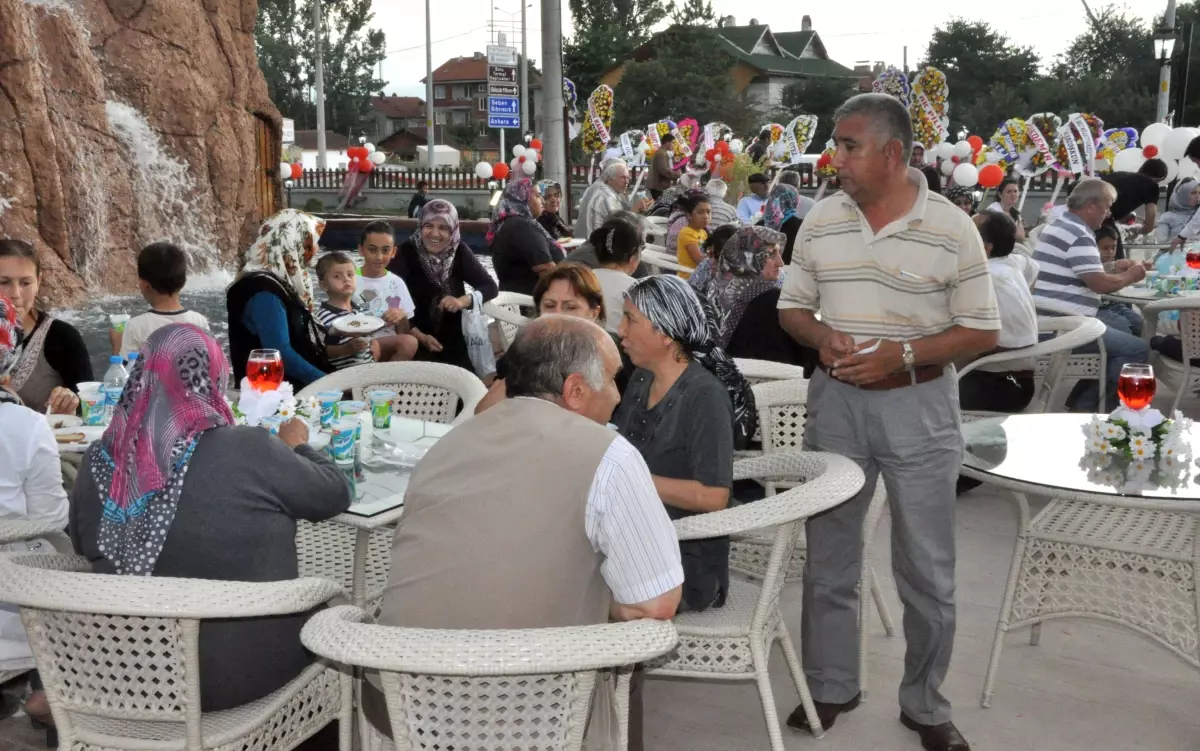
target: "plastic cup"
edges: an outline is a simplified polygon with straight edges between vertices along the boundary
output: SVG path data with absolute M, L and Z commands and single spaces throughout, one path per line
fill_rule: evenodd
M 350 492 L 351 502 L 357 501 L 358 496 L 357 484 L 358 480 L 353 461 L 346 462 L 335 460 L 335 464 L 341 473 L 349 488 Z
M 367 403 L 360 401 L 347 400 L 337 402 L 336 413 L 336 418 L 339 419 L 350 416 L 356 416 L 367 410 Z
M 279 415 L 271 415 L 261 419 L 259 425 L 265 429 L 273 435 L 278 435 L 280 428 L 286 419 Z
M 110 325 L 113 330 L 119 333 L 123 333 L 131 316 L 127 314 L 111 314 L 109 317 L 110 321 Z
M 90 426 L 99 426 L 104 424 L 107 415 L 106 402 L 106 395 L 99 383 L 82 383 L 77 385 L 81 404 L 83 424 Z
M 343 418 L 336 421 L 332 426 L 332 435 L 329 446 L 330 453 L 335 462 L 348 462 L 353 469 L 355 441 L 359 427 L 357 418 Z
M 389 429 L 391 424 L 391 411 L 393 399 L 397 396 L 395 392 L 386 390 L 371 391 L 369 395 L 370 400 L 373 428 L 378 429 Z
M 322 428 L 329 428 L 337 417 L 337 405 L 342 397 L 342 391 L 323 391 L 317 393 L 316 397 L 320 405 L 320 424 Z

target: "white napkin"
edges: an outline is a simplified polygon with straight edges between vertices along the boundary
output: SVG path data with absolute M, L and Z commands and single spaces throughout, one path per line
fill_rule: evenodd
M 238 408 L 245 416 L 247 425 L 257 426 L 264 417 L 275 415 L 286 402 L 290 402 L 294 415 L 295 401 L 292 384 L 283 381 L 278 388 L 272 391 L 260 392 L 252 388 L 247 377 L 243 378 L 240 387 Z
M 1110 414 L 1109 419 L 1125 421 L 1131 429 L 1148 433 L 1163 422 L 1166 418 L 1158 409 L 1148 408 L 1138 411 L 1131 410 L 1123 406 L 1120 406 Z

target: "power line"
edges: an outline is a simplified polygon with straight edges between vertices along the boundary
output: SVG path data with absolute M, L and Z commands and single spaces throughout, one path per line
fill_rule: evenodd
M 433 44 L 436 44 L 469 35 L 488 28 L 487 24 L 449 37 L 434 41 Z M 426 46 L 423 44 L 416 46 L 385 51 L 385 55 L 389 56 L 400 53 L 415 50 L 422 49 Z

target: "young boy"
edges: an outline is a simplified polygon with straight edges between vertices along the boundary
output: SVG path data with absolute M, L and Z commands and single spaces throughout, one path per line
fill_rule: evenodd
M 1107 325 L 1135 336 L 1141 336 L 1143 328 L 1142 315 L 1129 304 L 1109 301 L 1103 301 L 1096 316 Z M 1101 259 L 1106 271 L 1119 271 L 1124 269 L 1116 269 L 1116 263 L 1130 264 L 1129 260 L 1120 262 L 1115 260 L 1118 248 L 1118 230 L 1113 226 L 1105 224 L 1095 230 L 1095 236 Z
M 360 269 L 358 303 L 370 314 L 383 319 L 393 328 L 396 334 L 410 334 L 419 343 L 436 352 L 440 347 L 435 340 L 410 326 L 409 319 L 415 311 L 415 304 L 403 279 L 388 270 L 387 266 L 395 254 L 394 234 L 391 225 L 384 221 L 375 221 L 367 225 L 362 231 L 358 250 L 365 263 Z M 376 336 L 380 338 L 388 334 L 384 333 Z
M 333 323 L 341 317 L 365 311 L 355 300 L 357 281 L 355 265 L 350 257 L 340 252 L 332 252 L 321 257 L 316 268 L 319 282 L 328 299 L 322 302 L 314 314 L 318 321 L 327 331 L 326 346 L 331 366 L 337 370 L 377 361 L 400 361 L 412 359 L 418 346 L 413 336 L 383 333 L 372 336 L 346 336 L 333 329 Z
M 148 337 L 159 328 L 176 323 L 189 323 L 209 332 L 209 323 L 203 315 L 183 307 L 180 301 L 180 294 L 187 281 L 187 258 L 183 251 L 172 243 L 161 242 L 148 245 L 139 252 L 137 260 L 137 270 L 140 292 L 150 306 L 150 310 L 129 320 L 123 334 L 112 332 L 113 353 L 126 357 L 133 352 L 137 352 Z

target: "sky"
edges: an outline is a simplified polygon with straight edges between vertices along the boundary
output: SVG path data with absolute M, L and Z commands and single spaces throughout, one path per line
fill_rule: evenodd
M 859 0 L 855 2 L 814 4 L 809 15 L 831 58 L 851 68 L 858 61 L 879 61 L 900 67 L 907 45 L 909 66 L 921 60 L 934 28 L 956 16 L 985 21 L 1009 36 L 1015 44 L 1032 46 L 1046 61 L 1063 52 L 1072 39 L 1085 30 L 1087 19 L 1082 0 L 1011 0 L 983 2 L 964 0 L 922 0 L 913 3 L 890 0 Z M 383 66 L 386 93 L 424 97 L 423 77 L 426 69 L 424 4 L 417 0 L 374 0 L 375 25 L 386 32 L 388 56 Z M 451 57 L 483 52 L 490 39 L 488 27 L 493 9 L 497 27 L 510 28 L 510 18 L 519 24 L 520 0 L 436 0 L 432 5 L 433 68 Z M 782 2 L 748 4 L 758 8 L 752 16 L 776 31 L 799 31 L 801 17 L 806 11 L 802 4 Z M 527 10 L 529 56 L 537 62 L 541 57 L 541 0 L 524 0 L 533 4 Z M 1128 0 L 1114 4 L 1148 21 L 1165 10 L 1166 0 Z M 752 19 L 744 0 L 712 0 L 717 16 L 734 15 L 737 25 L 745 25 Z M 564 0 L 563 35 L 570 36 L 572 24 Z M 1096 14 L 1105 6 L 1104 0 L 1087 0 Z M 509 33 L 510 45 L 520 37 Z

